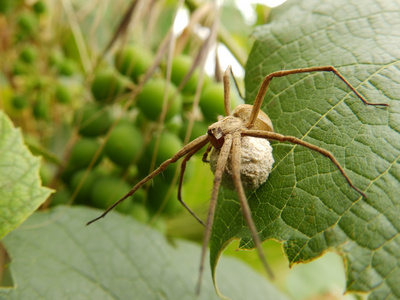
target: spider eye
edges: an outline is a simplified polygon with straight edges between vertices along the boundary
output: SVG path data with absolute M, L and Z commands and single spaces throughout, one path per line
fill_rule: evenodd
M 215 128 L 210 128 L 207 133 L 208 133 L 208 135 L 212 136 L 216 139 L 218 140 L 222 138 L 223 136 L 223 135 L 222 131 L 220 127 L 213 127 Z
M 209 135 L 211 144 L 216 148 L 219 149 L 221 148 L 224 142 L 224 136 L 221 128 L 219 127 L 216 127 L 208 129 L 207 134 Z

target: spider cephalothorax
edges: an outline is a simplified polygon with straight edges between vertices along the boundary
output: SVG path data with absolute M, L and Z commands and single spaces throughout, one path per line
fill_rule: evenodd
M 205 225 L 205 231 L 202 249 L 199 279 L 197 291 L 199 292 L 207 245 L 210 239 L 213 221 L 219 190 L 221 183 L 236 190 L 242 208 L 243 216 L 249 228 L 260 258 L 268 274 L 272 277 L 272 273 L 265 259 L 257 229 L 253 221 L 244 188 L 255 189 L 267 179 L 273 164 L 272 150 L 268 140 L 273 140 L 300 145 L 320 153 L 330 159 L 337 167 L 351 188 L 365 198 L 365 193 L 356 187 L 331 152 L 293 136 L 287 136 L 274 132 L 272 123 L 269 118 L 260 108 L 271 80 L 276 77 L 280 77 L 298 73 L 315 72 L 332 72 L 344 82 L 357 96 L 365 105 L 373 105 L 388 106 L 387 104 L 367 102 L 333 66 L 322 66 L 307 68 L 277 71 L 266 76 L 261 85 L 253 105 L 240 105 L 230 113 L 229 87 L 230 67 L 228 67 L 224 75 L 225 105 L 225 112 L 226 116 L 210 126 L 207 133 L 199 137 L 186 145 L 172 157 L 164 162 L 155 170 L 133 187 L 130 192 L 116 202 L 99 217 L 86 224 L 90 224 L 103 217 L 117 205 L 133 194 L 147 182 L 162 172 L 171 164 L 183 158 L 181 166 L 181 174 L 178 191 L 178 199 L 184 206 L 201 224 Z M 214 174 L 214 180 L 207 220 L 205 224 L 186 206 L 181 197 L 181 190 L 183 175 L 185 171 L 187 161 L 209 143 L 209 145 L 203 158 L 206 162 L 208 154 L 212 149 L 210 164 Z M 257 151 L 259 155 L 255 155 Z
M 241 153 L 240 170 L 242 185 L 247 190 L 255 190 L 266 181 L 271 171 L 274 160 L 272 154 L 272 148 L 268 140 L 264 139 L 256 138 L 244 135 L 241 139 Z M 210 167 L 213 173 L 216 171 L 218 158 L 220 154 L 220 149 L 224 143 L 225 136 L 238 131 L 242 136 L 248 129 L 248 124 L 252 109 L 252 105 L 243 104 L 236 107 L 233 111 L 231 116 L 224 117 L 217 122 L 209 126 L 207 133 L 211 143 L 214 148 L 210 155 Z M 252 128 L 256 130 L 273 131 L 272 123 L 267 115 L 262 111 L 260 111 Z M 233 172 L 232 167 L 232 155 L 229 155 L 222 179 L 222 185 L 234 190 Z

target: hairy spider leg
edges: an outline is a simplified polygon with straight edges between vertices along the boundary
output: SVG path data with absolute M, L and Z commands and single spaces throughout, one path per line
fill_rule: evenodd
M 199 275 L 197 287 L 196 291 L 199 295 L 201 287 L 202 276 L 204 269 L 204 265 L 206 252 L 208 244 L 210 240 L 212 227 L 218 195 L 219 190 L 223 174 L 225 169 L 232 144 L 232 135 L 228 133 L 225 137 L 225 141 L 220 151 L 220 154 L 217 161 L 217 165 L 216 170 L 214 174 L 213 186 L 209 208 L 207 217 L 206 224 L 201 253 L 201 257 L 199 271 Z
M 195 153 L 196 153 L 209 142 L 206 139 L 203 143 L 199 143 L 197 147 L 196 147 L 189 153 L 188 153 L 182 161 L 181 166 L 181 171 L 178 186 L 178 200 L 184 207 L 198 222 L 204 226 L 206 226 L 205 225 L 202 220 L 200 220 L 197 216 L 187 205 L 183 200 L 181 190 L 182 192 L 182 188 L 184 175 L 186 168 L 186 164 Z
M 274 278 L 273 272 L 267 262 L 261 245 L 261 241 L 257 233 L 257 229 L 252 218 L 251 213 L 244 190 L 241 179 L 241 137 L 242 139 L 241 133 L 238 131 L 233 133 L 232 158 L 232 174 L 235 187 L 237 193 L 239 198 L 242 209 L 243 216 L 251 232 L 252 237 L 256 246 L 257 251 L 260 258 L 266 271 L 270 278 Z
M 143 179 L 130 190 L 130 192 L 125 195 L 107 209 L 103 214 L 96 218 L 88 222 L 86 225 L 89 225 L 94 222 L 104 217 L 116 206 L 132 195 L 141 187 L 147 182 L 163 171 L 172 163 L 174 163 L 181 158 L 189 153 L 194 149 L 195 149 L 200 145 L 204 146 L 208 141 L 208 135 L 204 135 L 197 138 L 185 146 L 169 159 L 165 161 L 155 170 Z
M 264 131 L 260 130 L 247 130 L 242 133 L 243 136 L 248 136 L 273 140 L 276 140 L 282 142 L 289 142 L 293 144 L 297 144 L 303 146 L 320 153 L 325 156 L 329 158 L 336 166 L 347 181 L 349 185 L 363 197 L 366 198 L 366 194 L 354 185 L 348 176 L 343 168 L 336 159 L 331 152 L 327 150 L 292 136 L 286 136 L 273 132 Z
M 367 105 L 382 106 L 390 106 L 385 103 L 371 103 L 364 99 L 346 79 L 332 66 L 318 66 L 316 67 L 302 68 L 298 69 L 284 70 L 278 71 L 271 73 L 265 77 L 260 87 L 253 105 L 253 107 L 247 127 L 248 128 L 252 127 L 256 119 L 266 93 L 268 88 L 271 81 L 274 77 L 281 77 L 299 73 L 320 72 L 332 72 L 342 80 L 357 96 L 363 103 Z

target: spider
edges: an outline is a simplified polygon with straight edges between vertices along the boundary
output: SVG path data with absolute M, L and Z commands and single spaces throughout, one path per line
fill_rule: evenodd
M 226 69 L 223 77 L 224 85 L 224 97 L 225 117 L 220 117 L 217 122 L 209 126 L 206 134 L 195 139 L 187 144 L 172 157 L 164 162 L 155 170 L 137 184 L 124 196 L 107 209 L 103 214 L 87 223 L 88 225 L 104 217 L 117 205 L 133 194 L 147 182 L 162 172 L 171 164 L 183 158 L 178 191 L 178 199 L 182 204 L 199 222 L 205 226 L 205 232 L 203 240 L 197 289 L 199 294 L 207 247 L 210 239 L 220 184 L 225 185 L 236 190 L 241 205 L 243 216 L 250 230 L 257 252 L 268 275 L 273 279 L 273 274 L 267 262 L 261 247 L 261 241 L 258 235 L 245 194 L 245 188 L 255 190 L 267 180 L 273 164 L 272 149 L 269 144 L 269 140 L 273 140 L 300 145 L 320 153 L 330 159 L 339 170 L 351 188 L 358 192 L 362 197 L 366 197 L 365 193 L 355 186 L 332 153 L 322 148 L 292 136 L 287 136 L 274 132 L 272 122 L 266 114 L 260 110 L 265 95 L 272 78 L 281 77 L 293 74 L 316 72 L 332 72 L 353 91 L 362 102 L 367 105 L 389 106 L 383 103 L 371 103 L 365 100 L 345 78 L 332 66 L 323 66 L 277 71 L 265 76 L 262 82 L 253 105 L 244 104 L 237 106 L 231 113 L 230 108 L 230 81 L 231 66 Z M 207 219 L 205 224 L 196 216 L 182 200 L 181 191 L 183 177 L 187 161 L 207 144 L 207 149 L 203 156 L 203 161 L 208 162 L 207 158 L 210 153 L 210 164 L 214 174 L 213 186 Z M 260 160 L 255 159 L 254 165 L 250 169 L 241 167 L 246 163 L 241 155 L 246 151 L 253 151 L 254 147 L 260 147 L 261 140 L 261 147 L 266 147 L 263 153 L 267 156 Z

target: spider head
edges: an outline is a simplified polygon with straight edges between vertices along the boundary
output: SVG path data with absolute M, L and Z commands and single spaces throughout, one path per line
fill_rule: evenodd
M 232 116 L 228 116 L 223 118 L 217 122 L 209 126 L 207 133 L 210 139 L 211 145 L 220 150 L 224 143 L 224 139 L 227 134 L 231 134 L 238 130 L 245 129 L 244 122 L 240 119 Z

